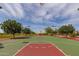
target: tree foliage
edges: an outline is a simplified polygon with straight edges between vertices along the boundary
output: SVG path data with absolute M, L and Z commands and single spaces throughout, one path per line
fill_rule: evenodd
M 13 20 L 9 19 L 5 21 L 4 21 L 1 26 L 1 29 L 3 29 L 5 33 L 11 34 L 15 35 L 15 33 L 21 33 L 22 27 L 23 26 L 19 23 L 15 21 L 17 20 Z
M 45 27 L 45 32 L 48 34 L 52 34 L 54 32 L 52 28 L 51 27 L 47 27 L 46 29 Z
M 35 32 L 34 32 L 29 28 L 26 28 L 22 29 L 22 32 L 26 34 L 35 34 Z
M 58 31 L 60 34 L 64 34 L 69 35 L 67 34 L 72 33 L 76 30 L 75 29 L 72 25 L 73 24 L 67 24 L 69 25 L 64 25 L 59 28 Z

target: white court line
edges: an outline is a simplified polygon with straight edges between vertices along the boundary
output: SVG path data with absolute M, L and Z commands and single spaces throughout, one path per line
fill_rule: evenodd
M 48 46 L 48 48 L 52 47 L 53 46 Z
M 54 44 L 51 44 L 54 46 L 61 52 L 66 56 L 69 56 L 59 48 Z
M 31 46 L 29 47 L 32 48 L 40 48 L 36 46 L 37 47 Z
M 38 48 L 40 47 L 36 47 L 34 48 Z
M 32 43 L 28 43 L 25 45 L 14 54 L 13 56 L 15 56 L 23 49 L 30 44 Z
M 40 47 L 43 48 L 48 48 L 46 47 Z

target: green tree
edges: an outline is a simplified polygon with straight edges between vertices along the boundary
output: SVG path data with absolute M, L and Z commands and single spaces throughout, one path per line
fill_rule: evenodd
M 75 28 L 71 25 L 73 24 L 67 24 L 69 25 L 64 25 L 59 28 L 58 31 L 60 34 L 66 34 L 64 35 L 72 34 L 75 30 Z
M 54 31 L 53 30 L 51 27 L 47 27 L 46 29 L 45 27 L 45 32 L 48 34 L 53 34 Z
M 53 34 L 57 34 L 58 30 L 56 28 L 53 32 Z
M 3 29 L 5 33 L 12 34 L 13 34 L 13 38 L 15 38 L 15 33 L 21 33 L 22 27 L 23 26 L 19 23 L 15 21 L 17 20 L 13 20 L 9 19 L 5 21 L 1 24 L 1 29 Z
M 31 34 L 32 32 L 30 28 L 25 28 L 21 31 L 26 34 Z

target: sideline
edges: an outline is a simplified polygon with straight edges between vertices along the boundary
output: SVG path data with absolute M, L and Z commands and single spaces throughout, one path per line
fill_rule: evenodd
M 66 56 L 69 56 L 64 52 L 59 48 L 59 47 L 54 44 L 50 43 L 54 46 L 61 52 Z
M 30 44 L 32 43 L 28 43 L 26 44 L 16 52 L 13 56 L 15 56 L 23 49 Z

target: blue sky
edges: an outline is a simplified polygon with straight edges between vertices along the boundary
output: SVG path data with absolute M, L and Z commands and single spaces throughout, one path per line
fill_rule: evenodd
M 19 22 L 23 24 L 24 27 L 30 26 L 31 29 L 36 32 L 39 32 L 44 30 L 45 27 L 46 29 L 46 27 L 55 25 L 57 28 L 65 24 L 71 24 L 77 29 L 75 30 L 79 30 L 79 11 L 77 9 L 79 8 L 79 4 L 77 3 L 46 3 L 42 4 L 38 3 L 32 3 L 34 4 L 30 3 L 14 3 L 12 4 L 8 3 L 10 4 L 4 3 L 6 4 L 1 3 L 0 6 L 3 8 L 1 9 L 0 10 L 0 23 L 8 19 L 14 19 Z M 2 32 L 1 28 L 0 31 L 1 32 Z

